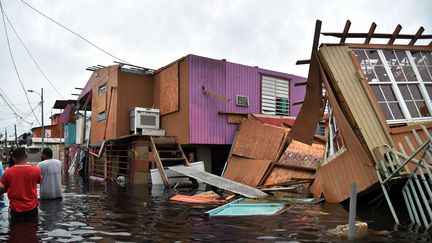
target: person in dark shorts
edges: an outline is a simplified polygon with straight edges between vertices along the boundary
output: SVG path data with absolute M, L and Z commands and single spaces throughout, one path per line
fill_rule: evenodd
M 5 171 L 0 181 L 0 195 L 7 192 L 10 203 L 10 214 L 12 219 L 33 217 L 38 215 L 38 209 L 39 203 L 37 195 L 37 184 L 40 184 L 42 179 L 40 171 L 38 167 L 32 165 L 27 162 L 27 155 L 24 148 L 19 148 L 14 151 L 12 155 L 16 165 L 10 168 Z

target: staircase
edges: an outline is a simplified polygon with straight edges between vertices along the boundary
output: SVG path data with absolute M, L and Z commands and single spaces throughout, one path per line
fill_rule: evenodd
M 421 225 L 428 228 L 432 225 L 432 211 L 431 207 L 432 197 L 432 167 L 428 161 L 432 163 L 432 137 L 424 125 L 422 128 L 428 139 L 423 140 L 415 130 L 412 130 L 413 136 L 416 140 L 416 143 L 421 145 L 416 149 L 409 137 L 405 135 L 405 141 L 409 148 L 410 155 L 408 156 L 407 152 L 403 145 L 399 143 L 399 151 L 389 148 L 385 152 L 380 164 L 375 166 L 376 172 L 389 207 L 396 223 L 399 224 L 399 220 L 388 193 L 388 189 L 395 180 L 405 179 L 406 183 L 402 189 L 402 193 L 410 219 L 413 224 Z
M 161 177 L 166 188 L 169 188 L 170 184 L 169 183 L 169 176 L 168 178 L 164 170 L 168 167 L 178 165 L 190 166 L 189 162 L 176 138 L 172 136 L 162 136 L 160 137 L 150 137 L 151 144 L 151 148 L 154 156 L 154 160 L 159 171 Z

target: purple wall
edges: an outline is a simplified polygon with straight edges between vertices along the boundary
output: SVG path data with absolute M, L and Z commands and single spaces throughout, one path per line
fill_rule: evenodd
M 261 113 L 260 104 L 261 76 L 264 75 L 290 80 L 290 116 L 297 116 L 301 106 L 293 106 L 292 103 L 303 99 L 305 92 L 305 86 L 294 87 L 294 83 L 306 80 L 304 78 L 297 76 L 229 62 L 202 57 L 194 55 L 189 55 L 189 110 L 190 144 L 231 144 L 237 125 L 227 123 L 227 116 L 218 114 L 219 111 L 232 112 Z M 249 107 L 244 107 L 238 106 L 234 103 L 236 95 L 244 95 L 249 96 Z M 204 95 L 202 92 L 202 85 L 207 90 L 213 93 L 218 94 L 230 99 L 228 103 L 214 97 Z

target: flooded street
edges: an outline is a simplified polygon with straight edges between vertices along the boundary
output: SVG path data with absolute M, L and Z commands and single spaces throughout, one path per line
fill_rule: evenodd
M 333 228 L 337 225 L 347 223 L 348 214 L 339 204 L 321 204 L 317 205 L 303 204 L 289 204 L 287 211 L 277 216 L 263 217 L 220 217 L 210 218 L 204 213 L 215 206 L 188 204 L 170 201 L 169 197 L 175 195 L 176 191 L 172 190 L 168 194 L 161 188 L 136 187 L 132 188 L 121 187 L 114 183 L 92 182 L 84 182 L 78 177 L 64 178 L 65 190 L 63 201 L 42 201 L 39 210 L 39 222 L 27 222 L 9 223 L 7 207 L 2 207 L 0 241 L 19 242 L 154 242 L 317 242 L 341 241 L 341 239 L 327 235 L 326 231 Z M 415 232 L 408 227 L 394 228 L 390 214 L 372 214 L 359 212 L 359 217 L 369 223 L 369 235 L 361 241 L 378 242 L 407 242 L 420 241 L 427 242 L 431 239 L 427 233 Z M 191 189 L 181 189 L 177 191 L 184 194 L 192 193 Z M 7 198 L 4 203 L 8 205 Z

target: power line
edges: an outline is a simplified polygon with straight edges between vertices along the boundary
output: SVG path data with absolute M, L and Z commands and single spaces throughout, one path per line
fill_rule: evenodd
M 10 105 L 14 107 L 17 112 L 17 113 L 21 113 L 20 111 L 16 106 L 8 97 L 6 93 L 0 88 L 0 91 L 3 95 L 6 100 Z M 25 104 L 27 104 L 26 102 Z
M 11 103 L 11 105 L 16 106 L 25 105 L 29 105 L 26 103 Z M 31 102 L 31 104 L 35 104 L 40 103 L 40 101 L 38 102 Z M 0 103 L 0 107 L 4 106 L 8 106 L 6 104 L 2 105 Z
M 1 8 L 3 24 L 5 32 L 8 48 L 11 59 L 17 76 L 22 88 L 27 100 L 30 109 L 32 109 L 28 95 L 20 76 L 14 59 L 10 44 L 10 42 L 6 25 L 6 23 L 3 8 L 1 1 L 0 2 L 0 8 Z M 40 123 L 34 112 L 32 112 L 39 124 L 41 124 Z
M 17 117 L 21 117 L 19 115 L 12 107 L 8 102 L 1 92 L 0 91 L 0 96 L 4 101 L 6 105 L 10 108 Z
M 20 117 L 19 119 L 17 118 L 16 122 L 10 124 L 4 127 L 9 128 L 10 128 L 14 126 L 16 124 L 17 124 L 21 122 L 26 122 L 28 124 L 32 125 L 36 120 L 31 121 L 33 122 L 29 122 L 26 120 L 30 115 L 31 117 L 32 112 L 35 112 L 33 111 L 37 109 L 36 108 L 41 104 L 39 103 L 34 107 L 33 107 L 31 112 L 28 113 L 23 116 L 25 117 Z M 39 113 L 38 114 L 39 116 Z
M 108 55 L 118 60 L 127 64 L 128 64 L 128 62 L 112 54 L 93 43 L 88 40 L 79 34 L 60 23 L 46 15 L 37 9 L 26 2 L 22 0 L 20 1 L 22 2 L 29 7 L 41 15 L 59 26 L 75 35 L 89 44 Z
M 15 29 L 12 24 L 10 20 L 5 12 L 3 8 L 2 7 L 2 11 L 7 21 L 23 47 L 31 58 L 33 62 L 39 71 L 43 76 L 50 84 L 60 96 L 64 99 L 64 97 L 58 90 L 41 69 L 40 67 L 33 56 L 30 51 L 24 43 Z

